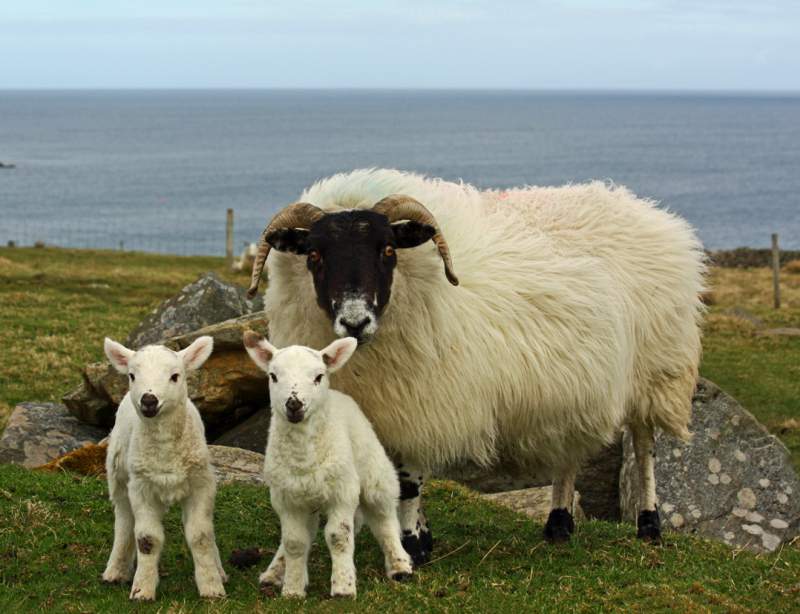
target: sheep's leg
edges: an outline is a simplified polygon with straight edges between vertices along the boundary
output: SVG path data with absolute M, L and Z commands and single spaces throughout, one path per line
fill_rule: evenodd
M 330 511 L 325 528 L 325 538 L 330 552 L 332 564 L 331 583 L 331 597 L 356 597 L 356 572 L 353 558 L 354 552 L 354 529 L 355 505 L 338 508 Z
M 640 423 L 631 423 L 630 427 L 639 477 L 639 512 L 637 520 L 637 537 L 650 541 L 659 542 L 661 538 L 660 520 L 657 508 L 656 483 L 654 471 L 655 451 L 654 429 L 650 426 Z
M 577 472 L 575 468 L 567 468 L 558 474 L 552 484 L 552 508 L 544 529 L 544 535 L 547 540 L 554 543 L 568 541 L 575 528 L 573 517 L 574 485 Z
M 280 511 L 281 531 L 282 536 L 281 547 L 283 551 L 285 568 L 282 589 L 282 597 L 305 597 L 308 582 L 307 561 L 312 539 L 310 530 L 312 514 L 296 510 Z
M 286 560 L 285 551 L 282 541 L 280 545 L 267 569 L 260 575 L 259 580 L 261 591 L 270 596 L 274 595 L 275 590 L 283 586 L 286 567 Z M 309 517 L 308 526 L 309 541 L 308 546 L 309 550 L 315 538 L 318 529 L 319 521 L 319 513 L 314 513 Z M 303 583 L 307 588 L 308 582 L 307 574 Z
M 115 518 L 113 547 L 105 570 L 102 576 L 103 581 L 110 583 L 126 582 L 132 579 L 135 559 L 134 518 L 131 506 L 125 487 L 123 487 L 124 494 L 117 496 L 114 501 L 114 514 Z
M 383 505 L 378 504 L 363 508 L 364 517 L 384 555 L 386 572 L 389 578 L 398 581 L 402 581 L 412 576 L 412 562 L 410 557 L 403 547 L 400 538 L 400 527 L 399 522 L 393 501 L 389 500 Z
M 400 499 L 398 507 L 398 513 L 402 538 L 402 545 L 411 557 L 414 565 L 419 566 L 430 560 L 432 551 L 433 541 L 429 525 L 422 508 L 422 492 L 424 473 L 418 468 L 408 463 L 401 463 L 396 464 L 400 485 Z
M 206 598 L 218 598 L 226 596 L 223 584 L 226 577 L 222 568 L 213 525 L 214 489 L 200 488 L 193 491 L 183 504 L 183 522 L 186 541 L 192 554 L 195 570 L 195 580 L 200 596 Z
M 157 585 L 159 580 L 158 565 L 164 541 L 164 533 L 162 520 L 165 509 L 159 502 L 142 498 L 140 494 L 135 496 L 131 495 L 131 501 L 134 517 L 134 531 L 137 548 L 137 564 L 129 599 L 143 601 L 155 599 Z M 141 489 L 135 487 L 130 489 L 130 493 L 141 493 Z

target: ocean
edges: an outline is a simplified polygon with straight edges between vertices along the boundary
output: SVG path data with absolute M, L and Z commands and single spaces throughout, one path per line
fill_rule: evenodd
M 800 249 L 800 95 L 474 91 L 365 91 L 175 90 L 171 91 L 0 91 L 0 161 L 16 165 L 14 169 L 0 169 L 0 242 L 132 249 L 180 254 L 224 254 L 226 208 L 235 210 L 235 250 L 256 239 L 270 215 L 318 178 L 358 167 L 395 167 L 487 187 L 560 184 L 598 179 L 624 184 L 641 196 L 652 198 L 691 221 L 707 248 L 768 247 L 772 231 L 780 233 L 782 247 Z

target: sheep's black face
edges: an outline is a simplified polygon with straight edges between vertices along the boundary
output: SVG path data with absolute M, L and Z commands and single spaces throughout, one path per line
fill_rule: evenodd
M 354 210 L 326 215 L 312 225 L 310 230 L 296 229 L 278 229 L 266 237 L 274 249 L 306 256 L 308 269 L 312 273 L 318 303 L 332 321 L 334 332 L 340 337 L 355 337 L 361 345 L 369 340 L 377 333 L 379 319 L 390 299 L 394 268 L 397 263 L 397 249 L 417 246 L 431 239 L 436 231 L 432 226 L 413 222 L 390 224 L 384 215 L 368 210 Z

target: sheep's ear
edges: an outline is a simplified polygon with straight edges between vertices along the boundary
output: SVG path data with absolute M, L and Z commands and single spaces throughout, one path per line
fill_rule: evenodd
M 357 348 L 357 340 L 352 337 L 346 337 L 335 341 L 321 351 L 323 360 L 326 365 L 329 372 L 334 372 L 341 368 L 350 358 Z
M 391 226 L 395 239 L 397 248 L 406 248 L 415 247 L 425 243 L 432 238 L 436 234 L 436 230 L 433 226 L 414 221 L 392 224 Z
M 256 332 L 251 330 L 246 330 L 243 335 L 243 342 L 248 353 L 257 366 L 263 370 L 268 371 L 270 361 L 278 350 L 268 342 L 263 336 Z
M 107 357 L 116 370 L 123 374 L 127 374 L 129 369 L 129 362 L 135 352 L 127 348 L 121 344 L 112 340 L 109 338 L 105 338 L 104 343 L 104 350 Z
M 310 247 L 309 237 L 310 231 L 305 229 L 295 228 L 279 228 L 269 233 L 265 238 L 268 243 L 276 250 L 282 252 L 288 252 L 300 255 L 304 255 L 308 254 Z
M 197 370 L 204 364 L 211 354 L 213 350 L 213 338 L 209 336 L 201 336 L 187 347 L 178 353 L 182 360 L 185 368 L 188 371 Z

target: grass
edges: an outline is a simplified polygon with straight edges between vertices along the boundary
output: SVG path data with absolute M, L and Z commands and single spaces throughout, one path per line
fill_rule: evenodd
M 550 546 L 541 540 L 541 526 L 526 518 L 482 500 L 465 489 L 449 483 L 435 482 L 430 487 L 428 507 L 435 525 L 438 559 L 420 569 L 411 582 L 399 584 L 384 579 L 379 548 L 365 530 L 357 539 L 358 599 L 354 602 L 328 599 L 330 563 L 324 542 L 319 538 L 311 556 L 309 599 L 304 603 L 267 598 L 258 593 L 257 578 L 267 561 L 241 572 L 229 567 L 228 599 L 208 604 L 196 596 L 190 556 L 181 536 L 178 509 L 169 513 L 166 524 L 167 543 L 162 561 L 162 576 L 156 604 L 135 607 L 141 612 L 328 611 L 470 611 L 678 611 L 795 612 L 800 596 L 800 550 L 790 547 L 773 556 L 756 555 L 690 536 L 671 534 L 665 546 L 655 547 L 636 541 L 631 527 L 600 522 L 582 522 L 573 541 L 567 546 Z M 46 610 L 50 612 L 128 611 L 127 586 L 104 586 L 99 579 L 112 543 L 112 515 L 104 483 L 98 479 L 26 471 L 10 465 L 0 467 L 0 513 L 5 520 L 0 530 L 0 611 L 11 612 Z M 224 560 L 233 548 L 277 545 L 278 524 L 262 488 L 237 485 L 220 488 L 216 511 L 218 540 Z
M 800 549 L 796 543 L 771 556 L 757 556 L 693 537 L 672 534 L 663 548 L 649 548 L 632 539 L 631 527 L 599 522 L 582 523 L 573 544 L 553 549 L 540 541 L 541 526 L 483 502 L 456 486 L 440 484 L 433 487 L 429 505 L 437 539 L 436 556 L 445 557 L 423 569 L 409 585 L 395 585 L 383 580 L 377 548 L 369 537 L 361 537 L 358 557 L 360 598 L 355 604 L 324 600 L 329 565 L 324 546 L 315 549 L 310 606 L 325 611 L 467 610 L 688 611 L 796 611 L 800 598 Z M 16 403 L 27 400 L 55 401 L 79 383 L 81 366 L 102 356 L 102 338 L 107 335 L 121 340 L 158 303 L 209 270 L 246 285 L 248 275 L 227 273 L 222 258 L 193 258 L 100 251 L 0 248 L 0 425 Z M 94 479 L 32 473 L 0 465 L 0 611 L 106 611 L 128 607 L 125 588 L 101 586 L 98 579 L 110 547 L 112 518 L 103 483 Z M 771 276 L 766 269 L 712 271 L 713 301 L 707 319 L 701 372 L 737 398 L 790 447 L 796 467 L 800 465 L 800 338 L 758 336 L 761 328 L 800 327 L 800 275 L 786 273 L 782 279 L 784 309 L 771 309 Z M 226 602 L 204 605 L 196 599 L 189 556 L 179 536 L 178 515 L 169 515 L 168 542 L 158 603 L 142 611 L 249 611 L 302 609 L 299 604 L 269 601 L 257 594 L 257 571 L 233 572 Z M 219 539 L 225 558 L 234 547 L 275 547 L 278 526 L 261 489 L 238 486 L 221 488 L 217 512 Z

